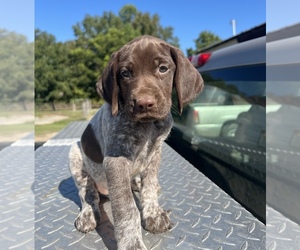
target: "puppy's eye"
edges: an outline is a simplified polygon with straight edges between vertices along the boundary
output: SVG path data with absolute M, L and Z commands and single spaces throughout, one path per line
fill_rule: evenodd
M 128 70 L 125 70 L 121 71 L 121 76 L 125 78 L 129 78 L 131 75 L 130 71 Z
M 164 73 L 169 69 L 165 66 L 161 66 L 160 65 L 159 70 L 160 73 Z

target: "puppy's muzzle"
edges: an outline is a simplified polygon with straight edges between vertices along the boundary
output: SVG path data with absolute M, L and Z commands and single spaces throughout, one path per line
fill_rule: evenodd
M 147 97 L 139 98 L 138 100 L 134 100 L 134 112 L 137 113 L 145 113 L 150 112 L 155 110 L 157 106 L 156 101 L 153 97 L 145 96 Z

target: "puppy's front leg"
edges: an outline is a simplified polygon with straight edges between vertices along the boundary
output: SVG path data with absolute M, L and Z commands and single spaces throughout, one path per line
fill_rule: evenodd
M 142 172 L 141 177 L 141 187 L 140 198 L 142 209 L 142 224 L 145 229 L 153 233 L 162 233 L 172 228 L 172 224 L 169 218 L 169 212 L 165 211 L 159 206 L 158 199 L 158 192 L 160 188 L 158 181 L 158 171 L 161 158 L 161 148 L 156 150 L 156 151 L 152 158 L 152 159 L 146 170 Z
M 132 166 L 132 162 L 124 157 L 105 157 L 103 162 L 105 169 L 111 203 L 114 222 L 115 236 L 119 250 L 125 250 L 130 249 L 135 250 L 146 249 L 142 239 L 140 213 L 136 206 L 131 189 L 131 184 L 130 173 Z

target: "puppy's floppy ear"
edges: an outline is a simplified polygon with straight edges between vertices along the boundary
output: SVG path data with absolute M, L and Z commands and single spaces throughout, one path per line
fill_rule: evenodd
M 186 104 L 191 101 L 200 93 L 204 86 L 203 80 L 200 74 L 197 70 L 183 54 L 180 49 L 172 46 L 170 48 L 172 58 L 176 65 L 176 70 L 174 78 L 174 86 L 177 92 L 178 102 L 178 108 L 180 113 L 182 113 L 183 107 Z
M 111 105 L 112 113 L 112 115 L 116 115 L 118 112 L 118 97 L 119 89 L 117 81 L 117 77 L 116 73 L 118 60 L 118 53 L 113 53 L 107 67 L 104 70 L 102 74 L 99 78 L 97 83 L 96 84 L 97 91 L 99 95 L 103 97 L 105 101 Z

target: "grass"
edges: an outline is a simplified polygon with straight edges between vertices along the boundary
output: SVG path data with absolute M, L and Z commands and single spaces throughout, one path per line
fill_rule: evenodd
M 28 122 L 26 123 L 21 124 L 5 125 L 0 125 L 0 130 L 1 130 L 0 134 L 5 136 L 9 136 L 18 133 L 28 133 L 33 131 L 34 129 L 34 123 L 32 122 Z
M 35 140 L 38 141 L 44 141 L 48 140 L 47 136 L 49 135 L 51 137 L 53 134 L 58 132 L 68 125 L 70 122 L 90 119 L 96 112 L 97 110 L 95 109 L 90 112 L 88 117 L 84 118 L 81 110 L 73 111 L 69 110 L 49 111 L 37 111 L 35 112 L 35 116 L 41 118 L 47 116 L 56 116 L 58 115 L 68 117 L 66 119 L 48 124 L 35 125 Z
M 1 121 L 0 128 L 0 142 L 13 141 L 17 140 L 21 138 L 27 134 L 34 131 L 33 111 L 21 111 L 9 110 L 3 111 L 5 110 L 0 110 L 0 117 Z
M 35 110 L 35 117 L 51 116 L 55 115 L 59 115 L 66 116 L 70 117 L 70 119 L 76 119 L 74 120 L 80 119 L 84 119 L 82 114 L 83 114 L 81 110 L 71 111 L 73 110 L 58 110 L 54 111 L 50 110 L 43 111 L 45 110 Z
M 36 142 L 44 142 L 48 140 L 65 127 L 71 122 L 76 121 L 85 120 L 89 120 L 95 114 L 98 109 L 92 109 L 89 113 L 88 117 L 83 117 L 83 110 L 78 110 L 74 111 L 70 110 L 45 111 L 37 110 L 34 113 L 35 117 L 42 121 L 46 118 L 50 122 L 46 124 L 42 124 L 34 123 L 33 118 L 33 111 L 9 111 L 5 112 L 0 110 L 0 118 L 6 119 L 8 123 L 10 118 L 13 123 L 20 118 L 20 124 L 16 123 L 8 124 L 0 124 L 0 141 L 14 141 L 22 138 L 27 133 L 34 132 Z M 63 116 L 63 120 L 51 122 L 51 118 L 57 118 L 57 116 Z M 25 118 L 22 123 L 22 116 L 26 116 L 27 120 Z M 28 117 L 31 117 L 32 121 L 28 121 Z
M 23 111 L 9 110 L 10 111 L 6 110 L 0 110 L 0 117 L 4 117 L 19 116 L 26 115 L 33 116 L 34 114 L 35 113 L 31 110 L 27 111 Z
M 35 125 L 35 137 L 38 137 L 45 136 L 48 134 L 56 133 L 63 129 L 66 126 L 71 122 L 76 120 L 72 119 L 69 118 L 67 119 L 49 124 L 37 125 Z M 85 120 L 83 119 L 77 119 L 80 120 Z

